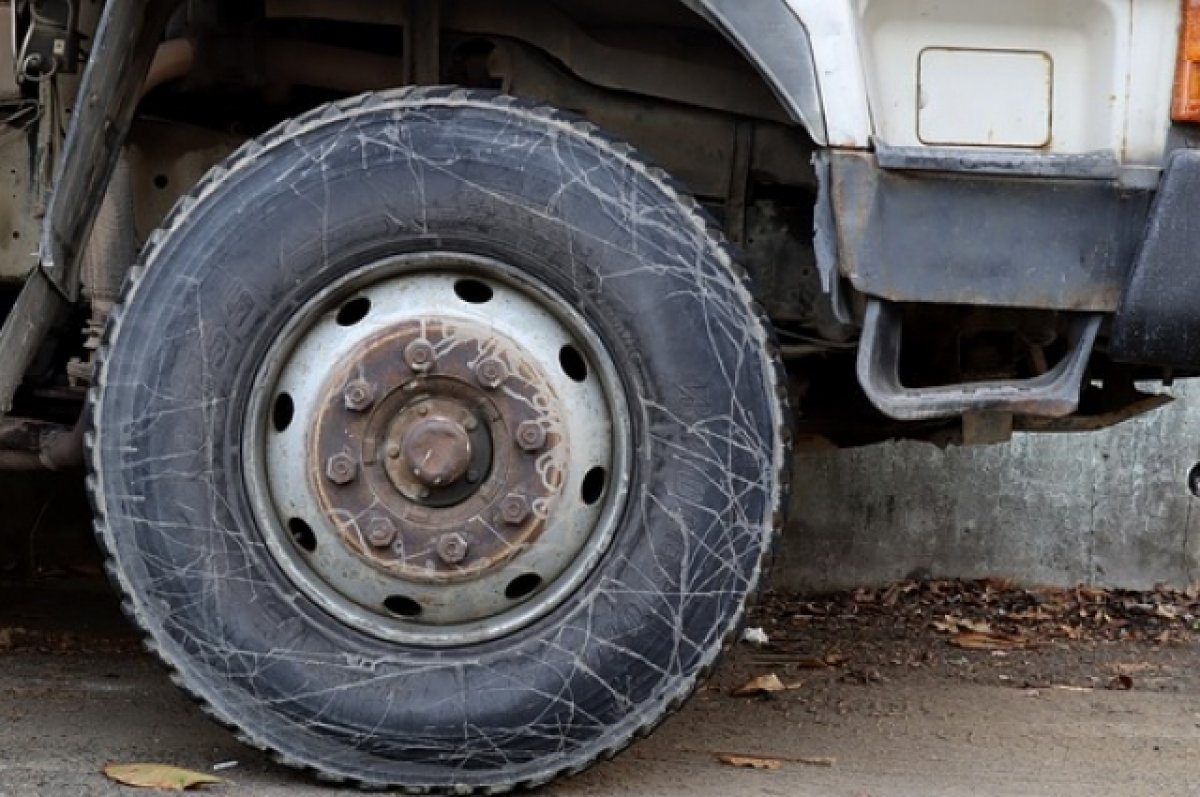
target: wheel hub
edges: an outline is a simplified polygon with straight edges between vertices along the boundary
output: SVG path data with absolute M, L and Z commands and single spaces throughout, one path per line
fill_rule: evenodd
M 387 427 L 383 449 L 386 453 L 385 471 L 394 488 L 410 501 L 423 506 L 446 507 L 460 503 L 478 492 L 484 476 L 491 471 L 493 443 L 485 416 L 482 422 L 477 408 L 486 406 L 481 399 L 475 406 L 457 399 L 431 398 L 415 398 L 398 412 Z M 429 380 L 425 387 L 463 388 L 441 380 L 436 382 Z M 412 386 L 403 388 L 409 391 L 419 390 L 419 385 Z
M 339 529 L 342 543 L 371 565 L 406 580 L 425 583 L 468 580 L 500 566 L 536 540 L 553 511 L 569 449 L 558 400 L 539 364 L 519 344 L 479 324 L 428 317 L 392 326 L 366 339 L 327 383 L 315 435 L 313 472 L 327 471 L 319 486 L 320 501 L 330 523 Z M 368 529 L 382 522 L 396 527 L 388 545 L 374 545 Z M 355 479 L 330 478 L 328 462 L 349 460 Z M 368 411 L 345 397 L 365 393 L 380 397 Z
M 453 646 L 494 638 L 524 626 L 565 600 L 595 566 L 613 536 L 629 481 L 628 411 L 614 364 L 585 320 L 566 301 L 503 263 L 470 255 L 414 254 L 369 265 L 299 307 L 268 353 L 258 375 L 246 436 L 246 471 L 264 540 L 276 560 L 303 594 L 351 626 L 388 640 Z
M 403 435 L 389 435 L 389 441 L 402 436 L 402 443 L 389 442 L 389 458 L 394 450 L 400 455 L 402 466 L 410 472 L 428 489 L 438 489 L 454 485 L 467 474 L 472 460 L 471 441 L 465 424 L 446 415 L 438 414 L 410 425 Z M 427 415 L 430 409 L 422 405 L 418 414 Z M 399 487 L 397 475 L 389 468 L 393 481 Z

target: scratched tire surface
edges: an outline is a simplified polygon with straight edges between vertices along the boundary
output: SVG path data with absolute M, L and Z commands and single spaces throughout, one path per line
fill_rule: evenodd
M 423 793 L 493 792 L 541 784 L 615 753 L 654 727 L 687 697 L 737 630 L 781 520 L 788 457 L 782 378 L 769 330 L 712 221 L 672 181 L 626 146 L 571 115 L 490 93 L 445 89 L 409 89 L 369 95 L 319 109 L 245 146 L 183 199 L 148 245 L 109 324 L 97 386 L 91 397 L 90 479 L 99 533 L 129 612 L 182 687 L 247 742 L 328 778 Z M 389 643 L 346 628 L 299 595 L 270 558 L 248 505 L 239 453 L 249 384 L 273 336 L 305 299 L 339 276 L 390 253 L 439 249 L 476 251 L 521 267 L 561 293 L 593 323 L 623 373 L 634 422 L 634 484 L 617 537 L 596 572 L 563 606 L 517 634 L 482 645 L 436 650 Z

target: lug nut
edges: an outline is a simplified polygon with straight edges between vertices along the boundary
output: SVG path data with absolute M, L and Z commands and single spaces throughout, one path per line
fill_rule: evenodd
M 481 361 L 475 367 L 475 373 L 478 383 L 484 388 L 490 390 L 498 389 L 508 378 L 508 370 L 504 363 L 494 358 L 489 358 Z
M 547 437 L 546 430 L 538 421 L 525 421 L 519 425 L 516 436 L 517 445 L 527 452 L 535 452 L 540 450 L 545 446 Z
M 390 443 L 387 447 L 386 453 L 388 458 L 393 459 L 399 459 L 402 455 L 402 447 L 397 443 Z
M 373 385 L 365 380 L 357 379 L 350 382 L 346 387 L 344 393 L 345 406 L 349 410 L 355 412 L 365 412 L 375 403 L 375 390 Z
M 327 461 L 326 474 L 329 480 L 336 484 L 345 486 L 355 480 L 357 474 L 357 463 L 347 454 L 336 454 Z
M 395 542 L 397 535 L 397 528 L 391 519 L 381 516 L 376 516 L 369 521 L 366 531 L 366 539 L 373 547 L 381 549 L 388 548 Z
M 468 543 L 462 535 L 457 533 L 442 535 L 437 544 L 437 551 L 440 558 L 447 564 L 459 564 L 465 559 L 468 549 Z
M 405 349 L 404 356 L 406 362 L 410 369 L 418 373 L 428 371 L 433 367 L 435 360 L 435 353 L 431 344 L 426 339 L 418 339 L 409 344 Z
M 523 496 L 514 493 L 506 497 L 500 504 L 500 515 L 502 520 L 509 525 L 520 525 L 528 518 L 530 511 L 528 500 Z

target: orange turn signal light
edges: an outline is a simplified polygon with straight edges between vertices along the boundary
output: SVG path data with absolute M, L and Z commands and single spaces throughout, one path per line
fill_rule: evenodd
M 1183 0 L 1183 15 L 1172 111 L 1172 120 L 1179 122 L 1200 122 L 1200 0 Z

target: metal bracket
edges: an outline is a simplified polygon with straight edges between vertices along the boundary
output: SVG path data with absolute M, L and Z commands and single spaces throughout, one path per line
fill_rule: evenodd
M 54 187 L 43 228 L 40 253 L 43 271 L 70 302 L 78 298 L 81 257 L 131 124 L 152 61 L 169 19 L 182 0 L 110 0 L 104 10 L 75 106 L 62 157 L 56 169 Z
M 37 83 L 49 79 L 58 74 L 73 74 L 77 72 L 80 59 L 78 21 L 78 4 L 72 0 L 33 0 L 28 4 L 29 21 L 28 28 L 17 57 L 17 67 L 20 79 Z
M 82 255 L 132 121 L 154 55 L 168 20 L 182 0 L 110 0 L 103 12 L 79 93 L 61 161 L 57 164 L 53 189 L 42 231 L 40 251 L 41 268 L 29 275 L 15 306 L 0 329 L 0 385 L 0 418 L 11 410 L 13 397 L 34 357 L 56 321 L 79 296 Z
M 872 298 L 868 303 L 859 352 L 857 369 L 860 383 L 871 402 L 886 415 L 897 420 L 917 421 L 956 417 L 969 413 L 1002 411 L 1025 416 L 1064 417 L 1078 410 L 1081 385 L 1103 318 L 1097 314 L 1079 315 L 1072 327 L 1071 351 L 1055 368 L 1040 376 L 1027 380 L 991 381 L 909 389 L 901 383 L 899 373 L 902 333 L 900 306 Z

